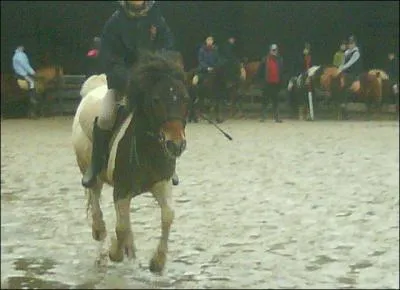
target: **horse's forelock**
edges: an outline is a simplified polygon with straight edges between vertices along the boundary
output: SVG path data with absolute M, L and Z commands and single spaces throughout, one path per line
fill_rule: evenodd
M 141 56 L 136 64 L 132 69 L 128 85 L 128 96 L 132 96 L 132 99 L 140 102 L 140 98 L 143 97 L 154 88 L 155 84 L 165 78 L 170 78 L 174 80 L 185 82 L 185 75 L 183 69 L 177 64 L 157 54 L 148 53 Z

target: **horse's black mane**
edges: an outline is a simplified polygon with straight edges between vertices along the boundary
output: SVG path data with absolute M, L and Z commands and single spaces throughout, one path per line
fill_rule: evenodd
M 137 63 L 132 67 L 128 81 L 127 92 L 130 104 L 136 104 L 142 100 L 152 89 L 156 83 L 163 79 L 168 78 L 175 80 L 184 82 L 185 75 L 183 70 L 178 64 L 158 53 L 148 52 L 144 52 L 140 54 Z

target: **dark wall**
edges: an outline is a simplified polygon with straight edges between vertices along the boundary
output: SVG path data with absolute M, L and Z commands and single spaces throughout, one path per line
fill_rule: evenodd
M 179 50 L 183 53 L 188 69 L 196 64 L 197 47 L 208 33 L 214 33 L 218 42 L 233 34 L 237 35 L 240 53 L 252 59 L 260 57 L 267 52 L 269 43 L 274 42 L 279 44 L 287 66 L 294 66 L 301 54 L 303 44 L 306 40 L 312 43 L 314 63 L 330 63 L 339 41 L 351 33 L 358 37 L 366 67 L 378 66 L 386 57 L 388 50 L 398 49 L 399 19 L 399 1 L 340 2 L 336 1 L 264 1 L 253 2 L 245 1 L 238 2 L 222 1 L 162 1 L 160 5 L 167 20 L 176 35 Z M 10 70 L 13 51 L 18 44 L 24 44 L 33 64 L 37 66 L 46 51 L 53 55 L 53 61 L 64 65 L 66 73 L 81 73 L 85 71 L 85 56 L 94 35 L 99 35 L 104 23 L 117 7 L 116 1 L 1 1 L 1 72 Z

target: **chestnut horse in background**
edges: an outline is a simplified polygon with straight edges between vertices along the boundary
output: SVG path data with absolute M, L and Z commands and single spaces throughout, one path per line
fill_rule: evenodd
M 24 113 L 25 116 L 27 109 L 30 115 L 35 114 L 35 113 L 40 115 L 43 108 L 43 104 L 46 104 L 48 100 L 48 94 L 51 90 L 60 88 L 63 83 L 63 67 L 56 65 L 46 65 L 36 69 L 36 75 L 34 76 L 35 82 L 35 100 L 30 100 L 28 93 L 29 84 L 24 80 L 18 80 L 14 74 L 2 74 L 1 79 L 1 93 L 2 113 L 17 110 Z
M 319 76 L 318 72 L 312 80 L 312 84 L 317 84 L 319 83 L 322 88 L 329 92 L 331 99 L 334 104 L 337 111 L 337 116 L 339 120 L 343 119 L 345 117 L 347 118 L 346 106 L 351 101 L 364 103 L 367 108 L 367 115 L 371 114 L 374 105 L 379 113 L 382 108 L 383 93 L 382 88 L 383 82 L 388 79 L 387 75 L 383 71 L 373 70 L 361 73 L 356 80 L 352 79 L 344 72 L 339 72 L 336 67 L 323 67 Z

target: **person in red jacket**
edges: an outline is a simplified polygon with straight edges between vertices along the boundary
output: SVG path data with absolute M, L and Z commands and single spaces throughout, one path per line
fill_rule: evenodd
M 264 84 L 262 102 L 261 122 L 265 121 L 267 116 L 267 112 L 268 100 L 272 100 L 273 114 L 273 118 L 276 123 L 280 123 L 282 122 L 279 116 L 279 94 L 283 80 L 283 72 L 282 74 L 283 62 L 281 56 L 279 56 L 278 51 L 278 47 L 276 44 L 272 44 L 269 51 L 268 55 L 262 59 L 260 67 L 259 76 L 263 78 Z

